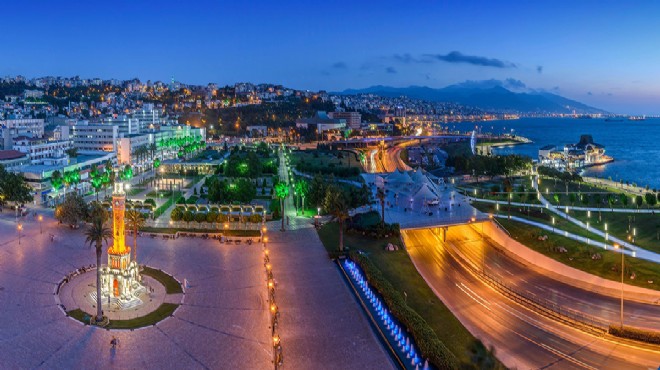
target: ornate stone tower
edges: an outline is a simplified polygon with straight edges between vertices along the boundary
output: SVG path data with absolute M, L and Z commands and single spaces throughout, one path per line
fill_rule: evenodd
M 118 182 L 115 186 L 112 198 L 113 236 L 113 243 L 108 250 L 108 265 L 101 269 L 102 296 L 110 302 L 116 302 L 119 308 L 128 308 L 133 307 L 142 303 L 138 296 L 146 289 L 140 283 L 139 267 L 135 261 L 131 261 L 130 247 L 127 247 L 125 241 L 125 219 L 126 195 L 124 191 L 124 183 Z

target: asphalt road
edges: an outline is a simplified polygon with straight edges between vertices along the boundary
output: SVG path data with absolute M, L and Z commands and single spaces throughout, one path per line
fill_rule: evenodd
M 418 270 L 436 293 L 466 327 L 486 344 L 494 346 L 497 355 L 508 367 L 550 369 L 638 369 L 657 368 L 660 363 L 660 352 L 656 349 L 647 349 L 617 342 L 609 338 L 591 335 L 552 320 L 518 305 L 486 285 L 471 273 L 446 251 L 444 244 L 428 229 L 404 232 L 404 238 L 410 255 Z
M 620 298 L 607 296 L 566 284 L 546 276 L 532 266 L 524 265 L 508 257 L 498 248 L 496 243 L 487 237 L 482 240 L 480 224 L 452 227 L 448 229 L 447 238 L 457 250 L 472 261 L 477 268 L 485 267 L 485 271 L 516 291 L 549 301 L 553 303 L 588 315 L 597 317 L 601 322 L 618 324 L 620 320 Z M 660 306 L 625 300 L 624 305 L 624 324 L 654 330 L 660 330 Z

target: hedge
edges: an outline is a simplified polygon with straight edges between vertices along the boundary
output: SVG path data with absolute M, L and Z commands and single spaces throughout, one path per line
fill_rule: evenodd
M 181 194 L 180 192 L 175 192 L 174 197 L 172 197 L 168 198 L 166 202 L 162 205 L 156 209 L 153 215 L 153 219 L 157 218 L 161 215 L 173 204 L 172 199 L 175 198 Z
M 654 344 L 660 344 L 660 332 L 647 330 L 626 326 L 610 325 L 609 328 L 608 333 L 615 336 Z
M 442 342 L 434 331 L 420 315 L 406 304 L 404 299 L 398 291 L 393 287 L 389 281 L 385 279 L 380 271 L 367 257 L 351 251 L 350 255 L 351 259 L 357 263 L 364 272 L 370 285 L 380 293 L 386 303 L 390 311 L 409 331 L 412 335 L 421 353 L 423 358 L 427 358 L 437 369 L 459 369 L 459 361 L 455 356 Z

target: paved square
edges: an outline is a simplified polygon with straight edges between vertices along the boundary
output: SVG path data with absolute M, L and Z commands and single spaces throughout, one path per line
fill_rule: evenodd
M 183 238 L 173 240 L 145 237 L 138 238 L 138 257 L 140 263 L 164 270 L 180 280 L 188 279 L 190 286 L 186 291 L 183 305 L 170 317 L 154 326 L 130 331 L 110 331 L 84 325 L 65 316 L 56 304 L 54 289 L 63 276 L 77 268 L 95 263 L 95 251 L 84 246 L 83 230 L 71 230 L 53 221 L 51 217 L 44 217 L 42 235 L 36 221 L 29 217 L 23 220 L 23 230 L 19 246 L 14 218 L 6 212 L 0 216 L 0 369 L 47 368 L 51 369 L 134 368 L 175 369 L 272 369 L 272 352 L 262 250 L 259 245 L 226 245 L 214 240 Z M 113 351 L 109 343 L 113 335 L 119 339 L 120 345 Z M 56 235 L 54 243 L 48 236 L 52 233 Z

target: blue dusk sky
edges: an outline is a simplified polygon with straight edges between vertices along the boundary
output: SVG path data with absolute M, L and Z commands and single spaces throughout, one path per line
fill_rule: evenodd
M 142 1 L 36 1 L 3 1 L 0 28 L 0 75 L 23 75 L 29 77 L 52 75 L 168 81 L 172 77 L 185 83 L 204 84 L 210 82 L 229 84 L 241 81 L 279 83 L 292 88 L 333 91 L 377 85 L 442 87 L 467 80 L 519 80 L 510 85 L 521 91 L 526 89 L 545 90 L 617 113 L 660 114 L 660 2 L 650 1 L 347 1 Z

